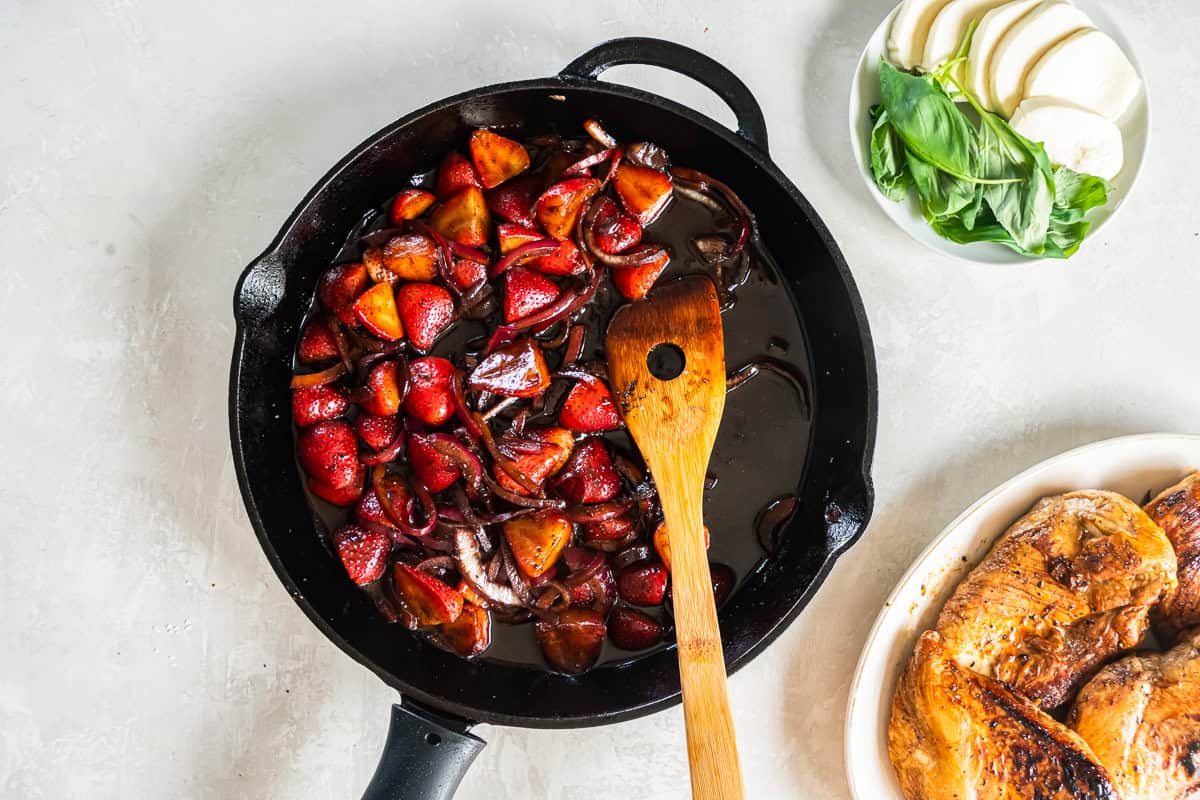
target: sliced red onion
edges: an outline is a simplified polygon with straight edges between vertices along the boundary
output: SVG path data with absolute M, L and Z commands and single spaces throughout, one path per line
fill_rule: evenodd
M 760 544 L 769 555 L 773 555 L 779 547 L 781 531 L 796 513 L 799 507 L 799 498 L 794 495 L 790 495 L 774 500 L 761 511 L 755 524 L 756 530 Z
M 613 268 L 630 268 L 646 264 L 660 257 L 664 249 L 661 245 L 647 243 L 641 244 L 629 252 L 620 254 L 609 254 L 599 247 L 595 239 L 595 220 L 601 207 L 600 203 L 592 203 L 582 218 L 581 229 L 584 246 L 595 259 Z
M 504 488 L 485 472 L 484 479 L 493 495 L 513 505 L 531 509 L 557 508 L 561 510 L 565 505 L 565 501 L 557 498 L 534 497 L 517 494 Z
M 625 514 L 633 507 L 634 503 L 633 499 L 620 499 L 612 501 L 590 505 L 583 505 L 565 506 L 564 514 L 570 522 L 585 524 L 605 521 L 617 518 Z
M 571 605 L 571 591 L 559 581 L 549 580 L 535 588 L 536 596 L 532 602 L 533 606 L 541 610 L 558 611 L 564 610 Z
M 415 569 L 432 574 L 442 574 L 457 567 L 457 563 L 455 559 L 448 555 L 440 555 L 427 558 L 415 565 Z
M 619 539 L 603 540 L 598 540 L 586 539 L 585 544 L 589 547 L 598 550 L 611 553 L 619 551 L 636 541 L 638 534 L 637 529 L 633 528 L 624 536 Z
M 670 172 L 673 178 L 692 182 L 700 192 L 715 190 L 734 211 L 741 225 L 738 237 L 728 255 L 732 258 L 742 251 L 750 237 L 754 226 L 754 215 L 737 194 L 726 184 L 698 170 L 680 167 L 673 167 Z
M 632 163 L 661 172 L 667 172 L 670 167 L 670 160 L 665 150 L 656 144 L 649 142 L 638 142 L 630 144 L 625 147 L 625 155 Z
M 340 362 L 328 368 L 319 372 L 294 375 L 290 384 L 291 389 L 326 385 L 338 379 L 348 372 L 346 365 Z
M 800 400 L 806 416 L 810 413 L 807 387 L 802 376 L 789 364 L 769 358 L 765 358 L 746 364 L 735 371 L 727 378 L 726 391 L 730 392 L 742 386 L 764 371 L 770 372 L 782 378 L 790 384 Z
M 625 150 L 624 146 L 618 146 L 615 150 L 609 165 L 609 168 L 605 177 L 602 182 L 602 188 L 608 186 L 612 181 L 620 164 L 623 159 Z
M 583 122 L 583 128 L 594 140 L 606 148 L 614 148 L 618 146 L 617 140 L 613 137 L 602 127 L 598 121 L 589 118 Z
M 574 293 L 565 292 L 553 303 L 543 309 L 517 321 L 497 327 L 485 351 L 486 355 L 514 340 L 523 331 L 533 328 L 550 325 L 564 319 L 587 304 L 595 294 L 601 283 L 603 276 L 603 269 L 598 265 L 593 268 L 590 281 L 581 289 Z
M 359 460 L 364 466 L 375 466 L 394 462 L 404 454 L 407 437 L 407 432 L 400 426 L 393 442 L 383 449 L 374 453 L 360 456 Z
M 618 571 L 632 564 L 650 559 L 651 554 L 651 550 L 649 546 L 642 544 L 638 544 L 630 547 L 616 554 L 611 560 L 611 565 L 614 571 Z
M 570 547 L 565 550 L 563 556 L 564 560 L 571 572 L 570 576 L 567 580 L 567 585 L 580 585 L 596 575 L 606 566 L 606 560 L 602 553 L 591 549 L 576 547 Z
M 460 258 L 484 265 L 489 265 L 491 260 L 487 254 L 476 248 L 465 245 L 453 240 L 446 240 L 448 249 L 451 254 Z
M 348 370 L 352 369 L 352 361 L 349 344 L 338 320 L 334 316 L 330 316 L 327 320 L 329 330 L 339 353 L 340 360 Z
M 569 366 L 577 362 L 582 355 L 585 346 L 586 338 L 586 327 L 582 325 L 571 325 L 568 330 L 568 335 L 562 363 L 563 366 Z
M 481 419 L 486 422 L 513 405 L 517 403 L 521 402 L 522 398 L 512 397 L 508 397 L 502 399 L 489 408 L 488 410 L 482 413 Z
M 510 586 L 520 600 L 522 605 L 528 607 L 531 601 L 531 597 L 528 586 L 520 572 L 506 540 L 502 536 L 500 544 L 500 550 L 502 557 L 502 567 Z
M 511 608 L 521 606 L 522 602 L 515 590 L 489 579 L 483 564 L 479 544 L 472 531 L 465 529 L 457 529 L 454 535 L 454 553 L 459 573 L 471 588 L 482 597 L 492 603 Z M 497 553 L 497 558 L 503 557 Z
M 483 480 L 486 473 L 480 460 L 460 441 L 451 435 L 442 433 L 432 433 L 426 435 L 427 440 L 436 452 L 454 462 L 461 471 L 469 491 L 475 499 L 483 495 L 486 491 Z
M 419 545 L 416 541 L 402 532 L 398 528 L 371 520 L 360 518 L 354 523 L 372 532 L 386 535 L 398 546 L 409 548 L 414 548 Z
M 483 426 L 474 413 L 468 406 L 465 393 L 465 370 L 460 367 L 455 370 L 451 383 L 452 397 L 456 412 L 468 434 L 476 438 L 481 438 Z
M 570 177 L 579 174 L 586 173 L 594 166 L 604 163 L 613 155 L 615 148 L 607 147 L 574 163 L 566 168 L 561 175 L 563 177 Z
M 516 248 L 498 261 L 490 270 L 489 277 L 493 280 L 511 268 L 518 266 L 538 257 L 554 254 L 559 250 L 561 243 L 557 240 L 548 238 L 529 242 Z

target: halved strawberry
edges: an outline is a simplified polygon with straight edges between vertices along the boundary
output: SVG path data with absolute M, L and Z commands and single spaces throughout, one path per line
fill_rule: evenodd
M 364 529 L 356 525 L 348 524 L 338 529 L 333 538 L 333 544 L 350 578 L 360 586 L 376 581 L 383 575 L 391 549 L 392 543 L 389 537 L 381 533 Z
M 668 578 L 668 573 L 664 565 L 658 562 L 632 564 L 619 571 L 616 575 L 617 592 L 624 601 L 637 605 L 650 606 L 661 604 L 665 596 Z
M 440 453 L 435 449 L 429 436 L 424 434 L 410 433 L 408 441 L 408 453 L 409 462 L 417 479 L 432 493 L 443 491 L 451 485 L 460 477 L 461 471 L 458 465 L 450 458 Z
M 352 326 L 358 323 L 353 306 L 360 293 L 369 286 L 368 275 L 365 266 L 360 263 L 350 263 L 336 266 L 325 272 L 319 282 L 317 292 L 318 298 L 323 305 L 334 313 L 343 324 Z
M 390 341 L 400 340 L 404 335 L 404 327 L 397 312 L 396 298 L 391 285 L 387 283 L 379 283 L 374 285 L 360 296 L 354 303 L 354 314 L 370 332 L 383 339 Z
M 522 267 L 514 267 L 504 273 L 505 290 L 504 313 L 505 321 L 510 323 L 523 318 L 550 305 L 560 296 L 560 289 L 555 283 L 542 275 Z
M 408 283 L 399 287 L 396 293 L 396 300 L 399 316 L 403 321 L 409 340 L 416 349 L 423 351 L 428 350 L 453 319 L 454 309 L 453 299 L 447 290 L 439 285 L 431 283 Z
M 359 403 L 365 412 L 379 416 L 391 416 L 398 413 L 402 401 L 399 364 L 395 361 L 384 361 L 374 366 L 368 374 L 365 384 L 367 396 Z
M 354 504 L 361 496 L 365 474 L 365 468 L 359 466 L 350 482 L 346 486 L 334 488 L 310 478 L 306 481 L 309 491 L 324 500 L 334 505 L 344 507 Z
M 543 179 L 537 175 L 528 175 L 510 181 L 499 187 L 489 190 L 486 194 L 486 204 L 492 214 L 507 222 L 530 228 L 535 227 L 534 207 L 538 196 L 544 187 Z
M 391 238 L 383 247 L 381 253 L 382 265 L 386 271 L 397 278 L 407 281 L 432 281 L 437 275 L 437 264 L 438 252 L 436 244 L 428 237 L 418 234 L 404 234 Z M 387 282 L 396 282 L 394 278 Z
M 624 208 L 643 226 L 652 223 L 668 204 L 672 196 L 673 185 L 669 175 L 658 170 L 624 161 L 618 167 L 613 179 L 613 187 Z
M 504 256 L 521 245 L 544 238 L 541 233 L 529 227 L 512 223 L 501 223 L 496 226 L 500 253 Z
M 614 467 L 608 450 L 600 439 L 589 439 L 576 447 L 569 462 L 553 483 L 561 495 L 573 503 L 586 504 L 605 502 L 614 498 L 620 489 L 620 478 Z
M 413 361 L 410 365 L 410 380 L 409 391 L 404 403 L 405 410 L 411 415 L 433 427 L 438 427 L 446 423 L 454 414 L 454 403 L 450 383 L 455 370 L 454 364 L 445 358 L 425 357 Z
M 639 300 L 644 298 L 670 262 L 669 252 L 664 247 L 657 258 L 645 264 L 634 267 L 612 269 L 612 275 L 614 283 L 623 296 L 631 300 Z
M 560 427 L 526 428 L 522 438 L 525 443 L 536 443 L 540 446 L 514 453 L 513 461 L 518 471 L 540 487 L 543 481 L 557 473 L 569 459 L 574 447 L 574 438 L 570 431 Z M 493 464 L 493 474 L 501 487 L 518 494 L 529 495 L 530 493 L 510 477 L 499 466 Z
M 561 240 L 566 239 L 572 234 L 578 217 L 589 200 L 601 190 L 601 181 L 590 177 L 578 177 L 567 179 L 554 184 L 537 199 L 536 216 L 538 221 L 551 237 Z
M 619 254 L 640 243 L 643 233 L 642 226 L 631 216 L 622 210 L 618 204 L 609 197 L 605 196 L 595 201 L 600 204 L 594 221 L 593 232 L 597 246 L 606 253 Z
M 367 488 L 358 501 L 354 510 L 354 517 L 359 520 L 363 520 L 390 526 L 394 525 L 383 508 L 378 495 L 374 488 Z
M 485 129 L 478 129 L 471 134 L 469 144 L 472 160 L 484 188 L 493 188 L 525 171 L 530 166 L 530 157 L 524 146 L 518 142 Z
M 390 217 L 392 225 L 397 226 L 404 221 L 416 219 L 426 212 L 434 203 L 437 198 L 433 193 L 419 188 L 410 188 L 400 192 L 393 201 L 390 211 Z
M 531 577 L 541 576 L 554 564 L 570 539 L 572 531 L 572 525 L 558 509 L 544 509 L 531 515 L 516 518 L 504 523 L 503 529 L 506 540 L 518 565 L 523 573 Z
M 615 430 L 621 427 L 621 417 L 613 401 L 611 392 L 606 382 L 598 379 L 593 382 L 579 381 L 569 392 L 563 403 L 559 418 L 560 424 L 574 431 L 585 433 L 596 433 Z
M 577 275 L 586 270 L 586 264 L 576 244 L 570 239 L 566 239 L 560 242 L 559 250 L 549 255 L 541 256 L 532 260 L 529 265 L 539 272 L 551 275 L 562 276 Z
M 622 606 L 614 610 L 608 620 L 608 637 L 618 647 L 628 650 L 642 650 L 653 646 L 662 640 L 663 626 L 652 617 L 638 610 Z
M 433 228 L 447 238 L 467 246 L 480 247 L 487 243 L 490 226 L 490 216 L 481 190 L 474 186 L 467 186 L 446 198 L 434 209 L 430 222 Z
M 463 658 L 471 658 L 481 654 L 490 646 L 491 636 L 491 618 L 489 612 L 477 605 L 465 602 L 457 619 L 452 622 L 440 624 L 435 635 L 437 643 Z
M 332 489 L 344 488 L 352 484 L 357 476 L 361 478 L 362 469 L 357 457 L 357 440 L 349 423 L 342 420 L 320 422 L 302 431 L 297 439 L 297 453 L 301 466 L 312 479 Z
M 451 268 L 451 277 L 456 287 L 461 291 L 467 291 L 478 285 L 487 278 L 487 265 L 467 259 L 454 259 Z
M 482 183 L 474 167 L 468 159 L 457 151 L 452 151 L 445 156 L 438 170 L 435 189 L 437 198 L 444 201 L 454 193 L 466 187 L 481 187 Z
M 383 450 L 393 443 L 399 430 L 399 424 L 396 417 L 391 415 L 385 416 L 376 415 L 369 413 L 362 413 L 354 420 L 354 427 L 360 438 L 370 447 L 375 450 Z
M 346 411 L 348 403 L 343 393 L 330 385 L 320 385 L 292 389 L 292 403 L 293 419 L 297 427 L 305 428 L 322 421 L 335 419 Z
M 394 572 L 396 587 L 399 598 L 409 611 L 417 617 L 420 626 L 430 626 L 453 622 L 459 617 L 463 609 L 463 598 L 456 590 L 440 580 L 405 563 L 396 563 Z
M 530 337 L 523 337 L 495 351 L 481 360 L 469 374 L 468 383 L 472 390 L 486 390 L 502 396 L 524 398 L 533 397 L 541 393 L 549 386 L 551 379 L 542 351 L 536 342 Z
M 581 608 L 570 608 L 555 615 L 539 619 L 535 624 L 535 636 L 545 659 L 552 668 L 567 674 L 578 674 L 584 672 L 596 663 L 601 651 L 606 629 L 604 619 L 600 612 Z
M 657 527 L 653 535 L 653 544 L 660 558 L 669 572 L 671 563 L 669 538 L 665 522 L 661 522 Z M 704 526 L 703 530 L 706 550 L 710 545 L 710 532 L 708 526 Z
M 298 349 L 298 358 L 301 363 L 308 364 L 317 363 L 337 359 L 340 354 L 331 330 L 325 320 L 320 318 L 315 318 L 305 326 L 300 339 Z

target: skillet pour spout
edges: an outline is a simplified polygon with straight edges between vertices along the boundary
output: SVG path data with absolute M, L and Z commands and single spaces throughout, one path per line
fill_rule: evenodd
M 447 98 L 407 115 L 375 134 L 336 164 L 302 200 L 266 251 L 245 269 L 234 296 L 237 332 L 231 368 L 229 410 L 233 459 L 247 512 L 267 558 L 298 606 L 331 641 L 402 694 L 368 798 L 449 798 L 484 742 L 469 731 L 476 722 L 544 728 L 593 726 L 635 718 L 680 702 L 675 653 L 669 648 L 603 664 L 573 678 L 497 658 L 459 659 L 385 622 L 328 550 L 307 500 L 294 455 L 289 388 L 295 343 L 318 279 L 365 210 L 379 207 L 414 175 L 430 168 L 478 127 L 495 128 L 514 138 L 577 130 L 581 121 L 593 116 L 625 142 L 654 141 L 680 164 L 689 164 L 730 185 L 755 213 L 763 252 L 778 259 L 769 264 L 772 314 L 796 332 L 794 345 L 807 361 L 809 415 L 802 420 L 773 413 L 774 402 L 756 402 L 749 391 L 731 395 L 723 429 L 756 449 L 732 456 L 707 510 L 717 539 L 724 506 L 717 498 L 761 474 L 787 481 L 787 492 L 799 498 L 796 510 L 779 533 L 776 551 L 746 574 L 719 615 L 725 660 L 731 674 L 764 649 L 801 612 L 839 556 L 859 538 L 870 517 L 873 499 L 870 470 L 876 419 L 876 367 L 866 317 L 847 264 L 819 216 L 769 157 L 762 109 L 744 83 L 719 62 L 686 47 L 657 39 L 629 38 L 600 43 L 554 77 L 488 86 Z M 683 73 L 713 90 L 735 112 L 737 132 L 665 97 L 598 80 L 612 66 L 639 63 Z M 736 326 L 726 319 L 727 352 L 765 340 L 766 324 Z M 731 525 L 725 535 L 755 535 Z

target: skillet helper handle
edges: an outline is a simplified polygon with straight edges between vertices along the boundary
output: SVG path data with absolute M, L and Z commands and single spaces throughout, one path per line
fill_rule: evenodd
M 606 41 L 585 52 L 566 66 L 559 74 L 563 78 L 595 80 L 607 69 L 620 65 L 637 64 L 664 68 L 693 79 L 715 92 L 733 110 L 738 126 L 737 133 L 764 152 L 768 151 L 768 136 L 764 117 L 760 105 L 746 84 L 730 70 L 712 58 L 691 48 L 669 41 L 647 37 L 626 37 Z
M 390 726 L 375 774 L 363 795 L 363 800 L 451 800 L 465 773 L 486 743 L 452 722 L 408 702 L 393 705 Z

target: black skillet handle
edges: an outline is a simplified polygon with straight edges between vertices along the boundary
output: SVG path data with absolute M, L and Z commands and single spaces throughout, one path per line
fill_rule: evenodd
M 464 775 L 485 744 L 483 740 L 467 732 L 466 725 L 444 718 L 403 698 L 401 704 L 394 704 L 388 735 L 375 773 L 363 796 L 363 800 L 451 800 Z
M 714 91 L 733 110 L 738 126 L 737 133 L 764 152 L 768 151 L 768 137 L 765 121 L 760 105 L 745 83 L 727 68 L 710 57 L 688 47 L 669 41 L 645 37 L 626 37 L 603 42 L 584 53 L 559 72 L 561 78 L 596 79 L 609 68 L 629 64 L 639 64 L 661 67 L 689 77 Z

